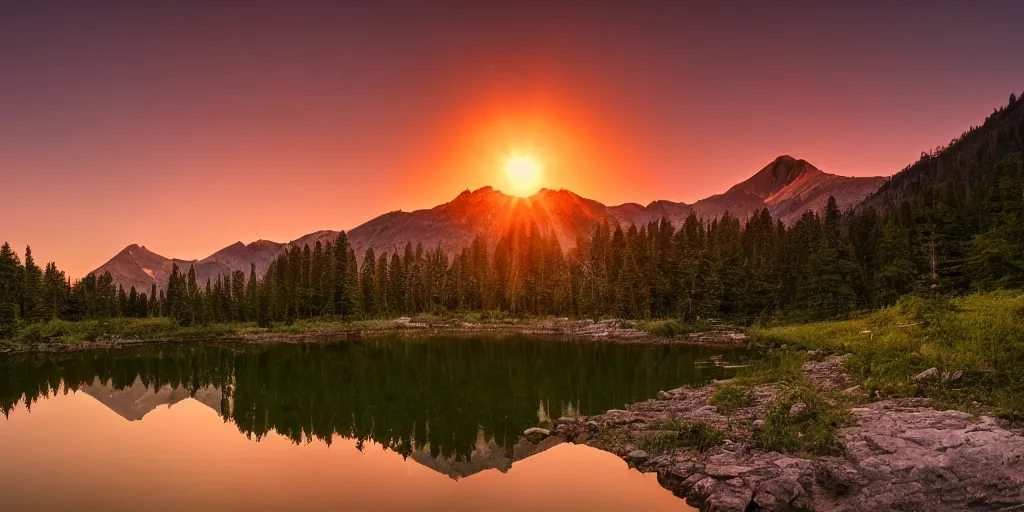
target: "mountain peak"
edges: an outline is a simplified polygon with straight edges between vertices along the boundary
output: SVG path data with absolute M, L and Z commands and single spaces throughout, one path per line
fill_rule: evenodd
M 799 160 L 789 155 L 783 155 L 778 157 L 750 178 L 730 188 L 726 193 L 746 193 L 763 199 L 771 197 L 796 181 L 806 177 L 825 174 L 805 160 Z
M 134 244 L 130 244 L 123 249 L 123 250 L 119 252 L 122 254 L 129 254 L 138 251 L 142 250 L 142 249 L 138 244 L 132 243 Z
M 477 237 L 483 237 L 491 249 L 512 226 L 534 225 L 544 232 L 554 234 L 563 250 L 572 249 L 578 237 L 587 235 L 597 224 L 644 225 L 664 219 L 679 227 L 690 214 L 708 220 L 722 216 L 726 212 L 743 219 L 767 207 L 772 215 L 786 223 L 792 222 L 806 210 L 820 210 L 830 196 L 834 196 L 842 209 L 851 206 L 879 187 L 882 178 L 853 178 L 824 173 L 807 162 L 788 155 L 781 155 L 751 177 L 727 191 L 690 204 L 661 200 L 652 201 L 646 206 L 636 203 L 609 206 L 566 189 L 543 188 L 528 198 L 514 197 L 489 186 L 460 191 L 451 201 L 426 209 L 385 213 L 347 231 L 349 242 L 360 259 L 370 247 L 377 255 L 397 250 L 409 243 L 442 248 L 451 256 L 470 246 Z M 109 271 L 117 283 L 142 289 L 165 286 L 173 263 L 185 270 L 194 265 L 198 280 L 202 282 L 239 270 L 248 273 L 254 264 L 257 275 L 263 275 L 273 260 L 283 251 L 293 247 L 315 246 L 318 242 L 333 243 L 338 235 L 336 231 L 316 231 L 287 243 L 257 240 L 247 245 L 237 242 L 202 260 L 194 261 L 172 260 L 153 253 L 133 243 L 95 272 Z

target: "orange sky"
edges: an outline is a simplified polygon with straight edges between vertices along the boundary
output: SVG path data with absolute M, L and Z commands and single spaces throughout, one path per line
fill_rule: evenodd
M 746 178 L 782 153 L 805 159 L 826 171 L 850 175 L 889 175 L 916 159 L 921 151 L 948 142 L 1024 87 L 1024 67 L 1017 65 L 1024 34 L 1017 26 L 1024 4 L 901 5 L 867 2 L 844 6 L 794 3 L 696 7 L 655 2 L 632 5 L 523 3 L 501 7 L 443 1 L 430 6 L 310 4 L 299 7 L 254 3 L 242 10 L 230 6 L 125 4 L 113 10 L 71 3 L 57 8 L 26 4 L 0 6 L 0 194 L 5 202 L 0 234 L 21 252 L 30 243 L 39 261 L 55 260 L 75 278 L 96 267 L 131 242 L 167 256 L 198 259 L 236 241 L 287 241 L 319 229 L 349 229 L 388 210 L 426 208 L 450 200 L 464 189 L 491 185 L 504 190 L 502 167 L 509 154 L 526 154 L 544 162 L 546 187 L 567 189 L 606 203 L 698 200 Z

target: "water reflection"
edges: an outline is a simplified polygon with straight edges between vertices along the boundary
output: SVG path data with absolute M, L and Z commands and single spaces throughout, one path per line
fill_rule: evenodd
M 572 459 L 577 473 L 590 463 L 586 458 L 611 455 L 573 452 L 550 441 L 533 444 L 519 438 L 524 429 L 563 415 L 592 414 L 653 396 L 659 390 L 724 376 L 722 366 L 702 364 L 721 354 L 719 350 L 691 347 L 621 345 L 511 337 L 502 339 L 437 338 L 421 340 L 379 340 L 318 344 L 235 345 L 164 345 L 57 354 L 35 354 L 0 358 L 0 411 L 11 418 L 0 425 L 9 434 L 34 421 L 49 421 L 30 411 L 53 405 L 60 416 L 74 410 L 70 405 L 83 399 L 117 414 L 121 423 L 151 429 L 158 411 L 185 410 L 189 417 L 175 420 L 177 430 L 207 430 L 199 424 L 219 416 L 219 424 L 243 433 L 230 443 L 259 441 L 326 448 L 339 442 L 361 453 L 391 452 L 401 464 L 412 464 L 455 480 L 507 471 L 542 452 L 563 453 L 534 458 L 540 460 Z M 92 430 L 102 448 L 125 458 L 123 437 L 110 438 L 111 426 Z M 64 435 L 75 437 L 82 428 L 99 425 L 97 419 L 62 417 Z M 222 457 L 224 440 L 208 449 L 210 457 Z M 7 457 L 0 471 L 10 470 L 19 457 Z M 133 458 L 148 459 L 152 454 L 142 453 Z

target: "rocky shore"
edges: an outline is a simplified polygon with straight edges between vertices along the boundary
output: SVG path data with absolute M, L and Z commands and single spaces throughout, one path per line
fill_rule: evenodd
M 949 410 L 938 410 L 928 400 L 903 398 L 864 403 L 849 409 L 852 421 L 837 431 L 838 452 L 834 455 L 787 454 L 757 449 L 755 440 L 767 407 L 782 391 L 778 385 L 753 386 L 749 405 L 724 413 L 708 402 L 716 387 L 684 388 L 661 392 L 657 398 L 597 416 L 557 420 L 553 433 L 571 442 L 586 444 L 616 453 L 643 472 L 657 472 L 662 485 L 696 505 L 715 511 L 784 510 L 849 511 L 882 510 L 1024 510 L 1024 430 L 991 418 Z M 727 433 L 725 439 L 709 450 L 675 449 L 655 454 L 642 450 L 643 440 L 671 419 L 712 425 Z M 843 389 L 842 394 L 857 395 L 860 388 L 846 386 L 850 379 L 840 371 L 843 357 L 833 356 L 804 364 L 804 376 L 822 389 Z M 795 404 L 789 414 L 801 414 L 799 404 Z

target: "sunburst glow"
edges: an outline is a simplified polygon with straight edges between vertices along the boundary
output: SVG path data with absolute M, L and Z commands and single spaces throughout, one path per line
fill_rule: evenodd
M 506 178 L 512 188 L 512 192 L 517 195 L 524 196 L 537 192 L 541 185 L 542 177 L 542 165 L 535 159 L 529 157 L 517 156 L 510 157 L 505 165 L 505 170 Z

